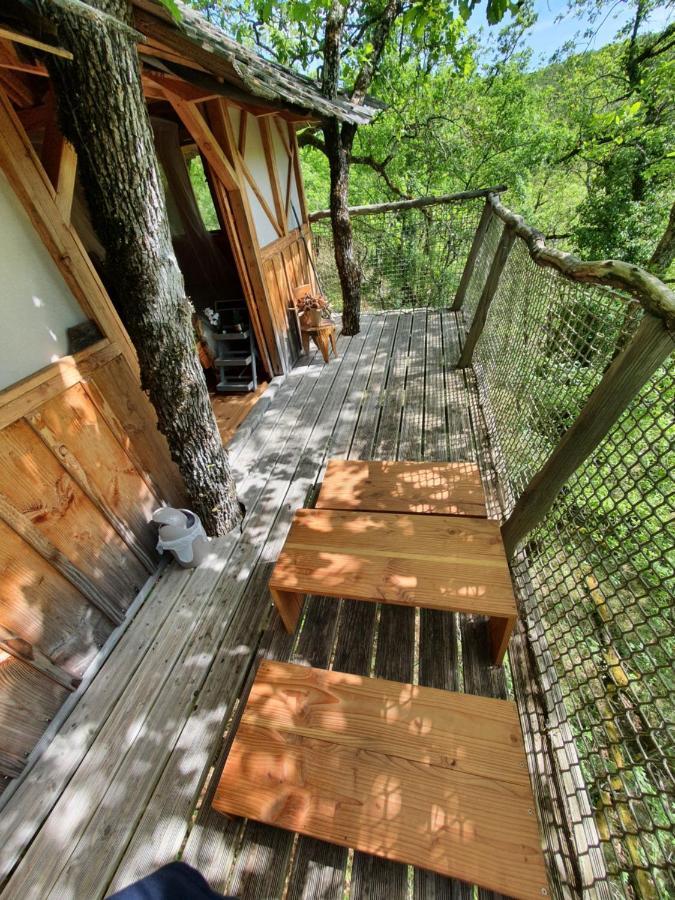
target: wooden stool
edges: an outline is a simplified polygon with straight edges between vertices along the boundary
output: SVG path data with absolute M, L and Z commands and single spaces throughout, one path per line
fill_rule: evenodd
M 508 896 L 539 900 L 549 889 L 516 705 L 506 701 L 264 660 L 260 666 L 213 800 L 213 808 L 225 814 L 240 816 L 462 880 Z
M 516 603 L 498 522 L 466 516 L 440 516 L 319 509 L 301 509 L 296 512 L 288 535 L 269 582 L 270 592 L 287 631 L 295 630 L 306 594 L 482 615 L 489 616 L 491 655 L 494 665 L 501 665 L 517 616 Z
M 337 358 L 337 353 L 335 333 L 335 325 L 331 322 L 327 322 L 316 326 L 301 326 L 301 332 L 302 344 L 304 353 L 309 354 L 310 336 L 321 353 L 325 363 L 329 362 L 329 344 Z
M 439 463 L 433 462 L 338 460 L 329 460 L 315 508 L 398 512 L 443 515 L 461 515 L 486 517 L 486 503 L 478 466 L 468 462 Z

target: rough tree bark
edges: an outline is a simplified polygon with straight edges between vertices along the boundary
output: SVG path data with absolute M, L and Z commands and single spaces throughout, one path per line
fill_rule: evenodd
M 675 257 L 675 203 L 673 203 L 670 212 L 668 221 L 665 229 L 647 265 L 650 270 L 663 279 L 666 274 Z
M 343 300 L 342 329 L 344 334 L 353 335 L 360 331 L 361 271 L 355 250 L 349 211 L 349 172 L 357 126 L 334 119 L 324 123 L 323 127 L 325 152 L 329 162 L 330 178 L 330 206 L 336 264 L 341 284 Z M 324 52 L 322 78 L 322 93 L 328 99 L 334 99 L 338 94 L 343 32 L 350 5 L 339 0 L 333 0 L 327 15 L 324 38 Z M 372 42 L 372 52 L 358 73 L 351 96 L 352 102 L 363 103 L 380 61 L 387 40 L 395 20 L 402 10 L 399 0 L 387 0 L 375 27 Z
M 342 327 L 343 333 L 352 336 L 360 331 L 360 300 L 361 270 L 356 256 L 348 207 L 349 171 L 353 142 L 356 132 L 356 126 L 333 119 L 327 121 L 323 126 L 325 151 L 329 162 L 330 180 L 330 207 L 336 265 L 341 284 L 343 300 Z M 333 0 L 326 20 L 322 82 L 322 94 L 332 101 L 337 96 L 340 71 L 342 35 L 348 8 L 339 0 Z
M 142 383 L 156 411 L 160 430 L 167 438 L 171 453 L 181 472 L 192 507 L 201 518 L 208 533 L 217 536 L 233 528 L 242 517 L 226 452 L 223 448 L 196 353 L 190 307 L 171 241 L 164 197 L 148 115 L 142 91 L 140 68 L 126 0 L 88 0 L 88 5 L 114 18 L 96 18 L 80 8 L 43 3 L 43 13 L 57 26 L 60 43 L 74 54 L 72 62 L 50 56 L 49 66 L 56 93 L 62 130 L 77 150 L 79 170 L 98 236 L 106 250 L 106 285 L 137 350 Z

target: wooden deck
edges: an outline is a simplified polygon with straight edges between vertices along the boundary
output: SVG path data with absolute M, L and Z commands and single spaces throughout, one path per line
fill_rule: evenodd
M 215 889 L 245 898 L 342 898 L 347 885 L 350 898 L 436 898 L 472 896 L 470 887 L 424 871 L 251 822 L 229 820 L 210 809 L 210 797 L 223 762 L 224 735 L 258 659 L 265 657 L 501 698 L 507 696 L 504 670 L 491 668 L 485 620 L 436 611 L 317 599 L 307 605 L 304 621 L 296 634 L 288 635 L 273 612 L 266 584 L 296 508 L 311 503 L 328 457 L 475 460 L 489 476 L 486 445 L 471 375 L 453 370 L 460 348 L 455 314 L 421 311 L 366 316 L 360 336 L 339 339 L 340 358 L 326 366 L 315 356 L 283 380 L 275 380 L 236 432 L 229 449 L 247 511 L 244 531 L 214 542 L 214 554 L 201 569 L 189 572 L 169 567 L 136 613 L 116 647 L 50 745 L 0 815 L 1 874 L 7 898 L 94 898 L 119 888 L 178 855 L 201 870 Z M 486 483 L 489 513 L 496 505 L 489 479 Z

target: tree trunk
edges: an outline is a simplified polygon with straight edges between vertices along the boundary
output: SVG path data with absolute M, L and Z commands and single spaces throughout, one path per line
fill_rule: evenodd
M 157 412 L 159 426 L 183 477 L 190 502 L 212 536 L 231 530 L 242 518 L 227 457 L 218 432 L 201 368 L 196 355 L 190 307 L 172 246 L 163 190 L 142 89 L 137 51 L 130 28 L 109 19 L 91 17 L 86 10 L 61 8 L 44 2 L 44 12 L 57 27 L 60 42 L 75 55 L 72 62 L 50 56 L 49 67 L 57 96 L 62 130 L 77 150 L 79 169 L 97 233 L 106 251 L 106 284 L 138 353 L 142 384 Z M 89 0 L 89 5 L 127 24 L 130 11 L 126 0 Z
M 361 271 L 354 247 L 348 196 L 351 149 L 357 126 L 342 125 L 336 120 L 331 120 L 324 125 L 324 137 L 330 172 L 330 207 L 336 266 L 340 280 L 343 300 L 342 330 L 345 335 L 356 335 L 360 329 Z
M 649 261 L 648 268 L 658 276 L 663 278 L 666 274 L 675 257 L 675 202 L 671 208 L 667 225 Z

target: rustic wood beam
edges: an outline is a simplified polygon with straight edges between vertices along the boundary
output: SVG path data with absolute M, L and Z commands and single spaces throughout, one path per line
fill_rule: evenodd
M 246 147 L 247 128 L 248 118 L 248 113 L 245 109 L 241 109 L 240 114 L 240 118 L 238 138 L 237 146 L 239 155 L 243 158 L 245 157 Z
M 663 321 L 670 332 L 675 335 L 675 293 L 658 278 L 641 267 L 618 260 L 583 261 L 569 253 L 547 247 L 542 234 L 524 222 L 523 218 L 502 205 L 497 196 L 490 196 L 490 202 L 496 215 L 504 221 L 526 244 L 531 257 L 538 266 L 555 268 L 569 279 L 574 281 L 613 287 L 635 296 L 646 310 Z
M 55 106 L 53 102 L 48 105 L 51 111 L 51 115 L 48 119 L 41 151 L 41 163 L 55 190 L 55 200 L 64 221 L 69 224 L 75 187 L 77 164 L 77 156 L 74 148 L 63 136 L 58 125 Z
M 239 189 L 237 173 L 202 115 L 196 106 L 169 90 L 166 85 L 162 85 L 166 97 L 193 138 L 198 147 L 228 191 Z
M 75 690 L 81 680 L 71 675 L 67 671 L 56 664 L 37 647 L 0 624 L 0 648 L 13 657 L 22 661 L 50 679 L 71 691 Z
M 59 47 L 36 39 L 8 28 L 0 26 L 0 37 L 22 45 L 30 47 L 69 60 L 73 60 L 73 55 L 71 52 Z
M 471 367 L 474 350 L 486 322 L 489 308 L 498 288 L 502 273 L 515 238 L 515 233 L 510 227 L 505 226 L 498 245 L 468 333 L 458 364 L 459 368 Z
M 289 123 L 288 128 L 289 141 L 292 148 L 292 155 L 295 179 L 300 206 L 300 212 L 301 223 L 306 223 L 310 221 L 309 214 L 306 203 L 306 198 L 302 168 L 300 162 L 299 149 L 297 141 L 297 134 L 294 126 Z M 311 233 L 309 239 L 309 252 L 311 252 Z M 294 215 L 294 219 L 296 226 L 298 225 Z
M 487 199 L 482 214 L 476 230 L 472 244 L 452 306 L 452 310 L 457 311 L 461 309 L 465 298 L 467 289 L 474 271 L 475 265 L 493 214 L 492 207 Z
M 30 85 L 24 80 L 20 74 L 7 68 L 0 68 L 0 87 L 4 86 L 4 88 L 14 103 L 20 108 L 26 108 L 34 105 L 38 98 Z
M 574 422 L 562 437 L 556 448 L 519 497 L 511 514 L 502 527 L 502 534 L 507 554 L 511 556 L 519 544 L 544 517 L 569 478 L 593 452 L 634 398 L 675 348 L 675 341 L 661 318 L 646 313 L 628 345 L 613 361 Z
M 374 215 L 383 213 L 423 208 L 428 206 L 481 198 L 486 198 L 492 194 L 496 195 L 507 190 L 505 185 L 495 187 L 466 191 L 457 193 L 437 196 L 430 196 L 412 199 L 378 204 L 350 207 L 349 212 L 350 216 Z M 313 222 L 330 217 L 330 210 L 326 209 L 309 214 L 309 221 Z
M 269 118 L 259 118 L 258 121 L 268 173 L 271 186 L 277 221 L 279 226 L 280 236 L 286 235 L 287 230 L 285 217 L 278 172 L 276 162 L 276 158 L 272 141 Z
M 292 192 L 292 186 L 294 167 L 294 145 L 291 145 L 291 150 L 288 157 L 285 191 L 284 214 L 286 224 L 288 221 Z

